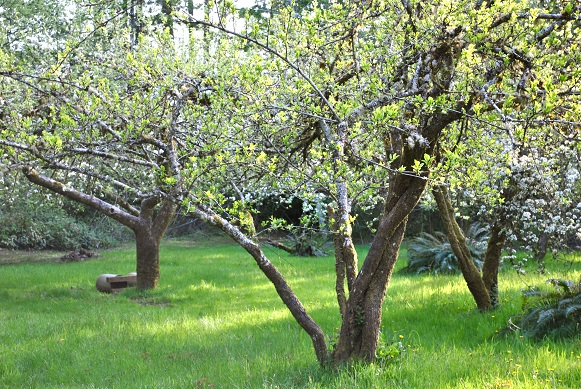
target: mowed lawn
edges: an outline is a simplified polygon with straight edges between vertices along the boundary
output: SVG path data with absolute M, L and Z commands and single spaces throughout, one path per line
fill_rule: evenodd
M 127 274 L 135 269 L 133 248 L 103 252 L 101 258 L 75 263 L 40 262 L 0 265 L 0 388 L 394 388 L 581 388 L 581 336 L 571 340 L 534 342 L 515 334 L 499 337 L 511 316 L 520 313 L 521 289 L 543 283 L 548 278 L 566 278 L 578 281 L 581 274 L 581 255 L 569 256 L 573 263 L 548 261 L 549 275 L 538 274 L 532 264 L 523 277 L 508 269 L 500 273 L 502 308 L 486 314 L 477 312 L 461 276 L 410 276 L 397 271 L 392 278 L 384 307 L 383 338 L 387 344 L 401 342 L 402 353 L 391 361 L 367 366 L 358 365 L 336 371 L 322 369 L 318 366 L 309 338 L 295 322 L 249 255 L 235 245 L 219 243 L 203 238 L 194 241 L 166 241 L 161 252 L 161 279 L 158 289 L 146 293 L 132 289 L 113 295 L 99 293 L 94 286 L 96 278 L 103 273 Z M 310 313 L 332 339 L 340 322 L 334 291 L 333 258 L 300 258 L 266 247 L 266 253 L 285 275 Z M 401 270 L 406 261 L 404 250 L 397 267 Z M 361 256 L 365 254 L 366 246 L 358 248 Z

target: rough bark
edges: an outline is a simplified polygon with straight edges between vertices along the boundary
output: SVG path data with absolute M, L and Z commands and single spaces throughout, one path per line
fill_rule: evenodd
M 358 261 L 357 254 L 351 236 L 351 225 L 348 217 L 350 213 L 346 213 L 348 219 L 338 220 L 337 215 L 333 207 L 328 206 L 328 217 L 332 221 L 330 226 L 333 233 L 333 238 L 335 257 L 335 266 L 336 278 L 335 289 L 341 316 L 344 317 L 347 303 L 347 294 L 345 290 L 345 281 L 347 281 L 347 290 L 351 292 L 357 273 Z
M 491 305 L 496 308 L 499 304 L 498 275 L 502 252 L 505 243 L 506 237 L 504 232 L 500 225 L 497 223 L 491 227 L 491 234 L 488 241 L 482 272 L 482 278 L 490 297 Z
M 389 281 L 396 262 L 403 237 L 408 216 L 418 202 L 427 182 L 421 178 L 401 175 L 396 175 L 390 181 L 390 189 L 378 228 L 368 254 L 356 279 L 349 297 L 338 340 L 333 353 L 333 361 L 338 364 L 353 360 L 371 361 L 375 356 L 380 328 L 382 306 Z
M 155 215 L 154 210 L 160 199 L 150 198 L 142 201 L 141 208 L 140 221 L 137 227 L 133 229 L 136 241 L 136 256 L 137 288 L 142 289 L 152 289 L 156 287 L 160 276 L 160 263 L 159 250 L 161 241 L 169 224 L 173 218 L 177 210 L 177 205 L 169 199 L 162 200 L 160 210 Z
M 142 289 L 153 289 L 157 287 L 158 281 L 160 276 L 159 253 L 159 248 L 160 240 L 152 234 L 150 229 L 134 230 L 135 237 L 137 262 L 136 260 L 137 284 L 137 288 Z
M 390 130 L 384 142 L 386 146 L 386 154 L 399 156 L 390 166 L 394 170 L 389 179 L 389 184 L 383 212 L 373 242 L 356 279 L 349 297 L 338 340 L 333 355 L 334 363 L 341 363 L 353 360 L 371 361 L 375 356 L 381 321 L 381 309 L 386 291 L 398 254 L 409 214 L 417 204 L 426 187 L 428 172 L 399 174 L 396 170 L 412 173 L 415 162 L 423 160 L 424 155 L 434 155 L 434 151 L 443 130 L 451 123 L 462 118 L 462 112 L 470 109 L 472 101 L 459 102 L 455 109 L 429 113 L 419 110 L 413 104 L 405 105 L 403 120 L 399 127 L 413 129 L 412 133 L 417 135 L 418 142 L 410 136 L 404 140 L 399 130 Z M 423 61 L 421 55 L 416 68 L 414 79 L 409 88 L 426 97 L 436 98 L 447 91 L 454 71 L 456 59 L 461 50 L 461 44 L 453 39 L 444 39 L 431 47 L 426 57 L 431 57 L 431 61 Z M 406 119 L 417 118 L 417 124 L 411 125 Z M 432 81 L 420 85 L 419 79 Z
M 398 258 L 399 250 L 404 236 L 405 228 L 407 221 L 407 216 L 393 235 L 390 243 L 384 252 L 381 264 L 374 279 L 371 284 L 365 298 L 364 309 L 364 315 L 365 319 L 362 333 L 360 357 L 367 361 L 372 360 L 375 356 L 378 344 L 382 314 L 382 309 L 383 303 L 389 282 L 395 265 Z
M 433 188 L 433 193 L 437 203 L 439 212 L 443 222 L 453 253 L 457 257 L 460 269 L 479 310 L 484 311 L 491 309 L 492 305 L 491 297 L 482 277 L 480 271 L 474 262 L 467 245 L 466 240 L 454 216 L 454 209 L 451 203 L 448 190 L 445 186 L 440 185 Z

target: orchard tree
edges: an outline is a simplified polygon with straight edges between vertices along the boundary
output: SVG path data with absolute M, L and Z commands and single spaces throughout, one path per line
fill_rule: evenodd
M 224 218 L 202 204 L 197 197 L 192 198 L 192 212 L 226 231 L 253 256 L 297 321 L 311 337 L 319 361 L 339 363 L 356 359 L 368 361 L 374 359 L 380 331 L 383 301 L 403 237 L 408 217 L 432 179 L 431 170 L 447 155 L 442 148 L 451 128 L 461 121 L 504 127 L 509 137 L 526 129 L 523 123 L 534 123 L 540 128 L 550 122 L 554 131 L 567 131 L 577 123 L 578 106 L 574 98 L 579 92 L 579 76 L 576 32 L 580 9 L 575 3 L 540 5 L 535 3 L 507 2 L 453 1 L 434 4 L 405 1 L 372 1 L 333 5 L 327 9 L 316 8 L 298 14 L 290 8 L 270 18 L 267 31 L 261 30 L 262 22 L 243 31 L 228 27 L 229 19 L 206 21 L 189 18 L 188 22 L 206 26 L 241 40 L 244 47 L 252 46 L 262 50 L 262 63 L 254 56 L 252 80 L 267 90 L 258 89 L 253 114 L 263 111 L 261 130 L 270 129 L 270 138 L 283 141 L 271 149 L 284 151 L 279 158 L 290 158 L 291 151 L 301 150 L 303 160 L 326 167 L 326 190 L 333 193 L 337 280 L 342 322 L 339 337 L 329 354 L 323 332 L 308 314 L 288 284 L 255 242 L 247 239 Z M 352 185 L 358 169 L 381 166 L 386 181 L 378 189 L 383 196 L 383 210 L 368 254 L 358 270 L 350 229 L 352 202 L 356 195 Z M 478 307 L 484 311 L 492 305 L 489 297 Z M 462 134 L 457 142 L 467 142 Z
M 533 25 L 523 23 L 519 28 L 530 28 L 526 43 L 513 52 L 515 62 L 481 90 L 484 101 L 473 108 L 475 116 L 449 127 L 447 139 L 441 142 L 439 157 L 445 184 L 435 184 L 433 192 L 452 248 L 459 261 L 462 272 L 479 308 L 487 310 L 498 303 L 497 277 L 503 248 L 521 247 L 534 253 L 541 266 L 550 241 L 557 247 L 563 247 L 566 238 L 579 232 L 579 187 L 576 178 L 581 170 L 580 156 L 581 138 L 581 110 L 577 99 L 581 88 L 579 54 L 568 50 L 578 47 L 579 17 L 580 6 L 571 2 L 557 12 L 559 4 L 546 5 L 554 14 L 532 9 L 515 13 L 506 13 L 496 18 L 493 24 L 500 27 L 510 22 L 509 18 L 534 20 Z M 449 184 L 457 191 L 463 191 L 485 208 L 479 214 L 490 223 L 489 231 L 490 235 L 481 274 L 474 264 L 455 216 L 450 196 Z
M 21 171 L 30 182 L 97 210 L 131 229 L 135 235 L 137 262 L 137 286 L 143 289 L 156 288 L 160 274 L 159 261 L 159 243 L 191 185 L 200 184 L 187 171 L 195 157 L 217 155 L 219 151 L 232 150 L 224 145 L 222 126 L 228 119 L 228 107 L 219 107 L 212 113 L 211 93 L 227 94 L 208 73 L 204 73 L 192 62 L 180 60 L 173 49 L 170 36 L 161 34 L 149 35 L 143 45 L 131 46 L 121 28 L 115 39 L 104 51 L 85 50 L 81 47 L 67 51 L 61 60 L 43 70 L 15 67 L 11 54 L 0 51 L 0 154 L 6 169 Z
M 502 250 L 520 248 L 532 253 L 538 262 L 540 271 L 544 268 L 543 260 L 550 244 L 555 249 L 566 249 L 568 237 L 578 236 L 581 229 L 581 195 L 578 180 L 581 169 L 581 140 L 577 134 L 581 126 L 579 122 L 569 121 L 565 129 L 551 128 L 550 121 L 539 128 L 533 127 L 519 133 L 523 136 L 516 145 L 499 133 L 489 142 L 485 142 L 486 136 L 482 135 L 475 138 L 482 140 L 477 149 L 465 150 L 469 155 L 461 157 L 455 152 L 448 155 L 455 159 L 456 169 L 465 171 L 452 181 L 453 190 L 442 184 L 433 186 L 433 193 L 453 251 L 458 259 L 461 270 L 479 308 L 488 309 L 499 305 L 498 276 Z M 451 192 L 461 193 L 475 204 L 482 204 L 476 216 L 489 223 L 489 237 L 483 263 L 482 272 L 475 266 L 461 229 L 456 219 L 457 209 L 453 206 Z M 509 255 L 512 264 L 520 270 L 520 264 L 513 261 L 513 257 Z M 451 168 L 451 164 L 446 162 L 447 168 Z M 495 130 L 488 128 L 489 133 Z

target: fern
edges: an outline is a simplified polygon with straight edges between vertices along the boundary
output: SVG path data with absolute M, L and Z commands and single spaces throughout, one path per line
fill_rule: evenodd
M 565 316 L 568 318 L 581 317 L 581 304 L 576 304 L 578 305 L 573 305 L 566 308 L 565 311 Z
M 546 337 L 559 338 L 571 337 L 581 333 L 581 280 L 577 284 L 572 281 L 559 279 L 551 279 L 546 282 L 556 287 L 554 292 L 541 292 L 537 289 L 523 292 L 523 308 L 526 312 L 521 316 L 511 319 L 508 329 L 513 330 L 521 330 L 524 336 L 536 339 L 541 339 Z
M 454 254 L 445 234 L 438 232 L 433 233 L 435 234 L 423 233 L 409 242 L 408 249 L 408 266 L 405 268 L 407 272 L 423 273 L 428 272 L 435 274 L 451 274 L 459 272 L 458 260 Z M 488 238 L 486 229 L 481 227 L 478 223 L 474 223 L 465 232 L 467 244 L 475 264 L 478 268 L 482 268 L 482 262 L 485 251 Z

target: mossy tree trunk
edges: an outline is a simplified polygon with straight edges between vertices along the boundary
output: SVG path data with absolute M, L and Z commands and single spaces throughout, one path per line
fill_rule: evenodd
M 374 240 L 349 294 L 338 340 L 333 353 L 334 363 L 343 363 L 352 360 L 358 360 L 371 361 L 375 356 L 379 338 L 383 303 L 388 285 L 396 262 L 407 222 L 408 216 L 418 202 L 427 182 L 420 178 L 401 175 L 395 175 L 390 181 L 389 192 Z
M 445 228 L 450 245 L 454 254 L 457 258 L 460 269 L 479 310 L 484 311 L 491 309 L 493 305 L 490 292 L 487 288 L 480 271 L 474 262 L 463 233 L 454 216 L 454 210 L 448 190 L 444 185 L 438 185 L 433 188 L 433 192 L 443 224 Z M 494 266 L 489 266 L 488 273 L 490 286 L 497 284 L 497 270 L 495 275 L 494 270 Z
M 345 186 L 337 185 L 344 195 L 339 197 L 338 211 L 335 211 L 332 206 L 328 206 L 328 217 L 330 220 L 330 227 L 333 234 L 333 238 L 335 258 L 335 270 L 336 276 L 335 289 L 341 317 L 345 317 L 347 306 L 347 294 L 345 290 L 345 284 L 347 284 L 347 291 L 351 293 L 358 271 L 358 258 L 352 238 L 352 231 L 350 210 L 350 206 L 347 199 Z
M 482 277 L 485 286 L 489 294 L 492 307 L 497 307 L 500 303 L 498 285 L 498 274 L 501 261 L 502 251 L 506 241 L 506 236 L 499 222 L 495 222 L 491 228 L 491 234 L 488 240 L 482 271 Z

